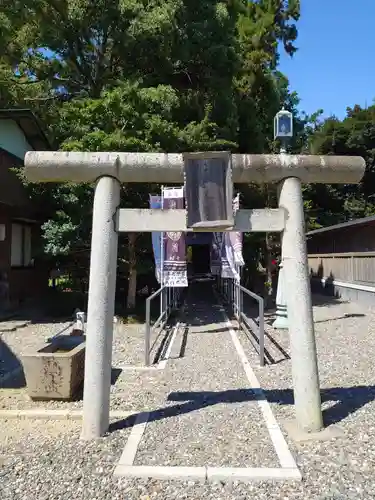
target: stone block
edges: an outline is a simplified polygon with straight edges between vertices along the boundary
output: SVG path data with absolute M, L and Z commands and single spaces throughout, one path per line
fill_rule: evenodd
M 74 398 L 83 385 L 84 377 L 85 347 L 85 336 L 76 337 L 78 336 L 61 335 L 53 339 L 41 347 L 37 352 L 23 354 L 22 359 L 28 393 L 31 398 L 37 400 L 48 400 L 52 399 L 63 400 L 69 400 Z

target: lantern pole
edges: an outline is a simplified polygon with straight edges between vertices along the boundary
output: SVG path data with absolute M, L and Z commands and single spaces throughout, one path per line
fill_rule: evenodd
M 280 259 L 278 276 L 276 302 L 276 318 L 272 326 L 278 329 L 288 329 L 289 325 L 288 321 L 287 302 L 285 286 L 285 270 L 283 260 L 284 255 L 283 248 L 283 236 L 281 233 L 281 259 Z M 287 146 L 289 141 L 293 136 L 293 115 L 283 107 L 282 110 L 277 113 L 274 120 L 274 138 L 280 140 L 281 144 L 280 151 L 280 155 L 287 154 Z M 278 187 L 278 199 L 280 196 L 280 184 Z

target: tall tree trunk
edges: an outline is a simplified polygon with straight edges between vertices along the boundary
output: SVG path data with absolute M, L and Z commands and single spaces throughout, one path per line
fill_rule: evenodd
M 128 288 L 127 301 L 127 309 L 130 310 L 135 308 L 136 302 L 136 286 L 137 282 L 136 255 L 136 242 L 137 234 L 133 232 L 128 234 L 128 241 L 129 263 Z

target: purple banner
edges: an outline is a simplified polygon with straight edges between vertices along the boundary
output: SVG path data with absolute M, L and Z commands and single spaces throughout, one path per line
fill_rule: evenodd
M 223 235 L 223 240 L 221 258 L 221 276 L 224 278 L 229 278 L 234 279 L 238 281 L 239 279 L 239 275 L 236 268 L 233 247 L 231 243 L 230 236 L 230 232 L 225 232 Z
M 232 232 L 217 233 L 213 233 L 213 239 L 211 251 L 211 270 L 212 274 L 218 275 L 224 278 L 229 278 L 239 280 L 239 266 L 244 265 L 242 254 L 242 232 Z M 239 208 L 239 194 L 233 200 L 233 208 L 234 216 Z
M 164 235 L 164 251 L 163 274 L 163 284 L 168 287 L 188 287 L 187 272 L 187 263 L 186 254 L 185 235 L 181 232 L 166 232 Z M 164 188 L 163 193 L 163 209 L 173 210 L 174 209 L 184 209 L 184 192 L 183 188 Z

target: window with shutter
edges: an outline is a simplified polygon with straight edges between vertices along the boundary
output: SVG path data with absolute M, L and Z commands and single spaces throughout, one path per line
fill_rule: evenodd
M 18 223 L 13 223 L 11 230 L 11 267 L 28 267 L 32 265 L 32 227 L 29 225 L 25 225 Z

